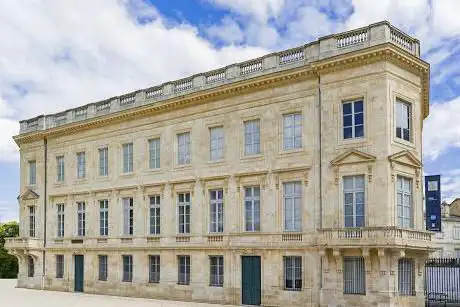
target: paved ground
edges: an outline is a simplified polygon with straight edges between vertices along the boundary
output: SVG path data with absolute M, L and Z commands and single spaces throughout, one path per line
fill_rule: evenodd
M 0 279 L 0 306 L 33 307 L 110 307 L 170 307 L 193 307 L 217 307 L 225 305 L 205 304 L 168 301 L 132 298 L 98 295 L 74 293 L 34 290 L 15 288 L 16 284 L 16 280 Z

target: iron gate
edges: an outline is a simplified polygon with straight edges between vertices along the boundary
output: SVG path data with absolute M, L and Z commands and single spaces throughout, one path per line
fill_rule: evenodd
M 425 297 L 427 302 L 440 303 L 460 303 L 460 258 L 434 258 L 426 261 L 425 266 Z

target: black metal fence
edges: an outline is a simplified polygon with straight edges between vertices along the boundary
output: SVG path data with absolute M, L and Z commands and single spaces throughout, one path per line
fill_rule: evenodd
M 439 304 L 446 303 L 450 304 L 455 303 L 460 303 L 460 258 L 434 258 L 426 261 L 425 266 L 425 298 L 428 303 L 432 302 L 433 306 Z

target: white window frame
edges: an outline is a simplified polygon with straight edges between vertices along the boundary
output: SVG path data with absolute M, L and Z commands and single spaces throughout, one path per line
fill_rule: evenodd
M 152 235 L 159 235 L 161 232 L 161 196 L 159 195 L 153 195 L 149 197 L 149 233 Z
M 210 160 L 213 161 L 218 161 L 224 159 L 224 153 L 225 141 L 224 130 L 223 126 L 214 126 L 216 127 L 211 127 L 209 128 L 210 150 Z
M 244 228 L 246 232 L 256 232 L 260 231 L 260 199 L 261 191 L 260 186 L 248 186 L 244 188 L 244 211 L 245 213 Z M 255 192 L 258 189 L 258 197 Z M 247 214 L 250 213 L 250 215 Z
M 158 283 L 160 282 L 161 266 L 161 260 L 160 255 L 149 255 L 149 283 Z
M 177 211 L 178 233 L 181 234 L 190 234 L 191 232 L 191 219 L 190 221 L 191 213 L 191 193 L 189 192 L 182 192 L 177 194 Z M 190 201 L 186 202 L 187 196 L 187 194 Z M 181 223 L 181 215 L 183 218 L 183 223 Z M 183 201 L 180 201 L 181 197 L 182 194 Z M 187 207 L 188 209 L 188 215 L 187 212 Z M 182 208 L 182 212 L 181 214 L 181 210 Z
M 283 202 L 284 224 L 284 232 L 302 232 L 302 216 L 303 212 L 302 207 L 302 196 L 303 190 L 301 181 L 291 181 L 287 182 L 283 182 Z M 291 210 L 292 214 L 289 218 L 287 215 L 287 209 L 289 205 L 288 202 L 290 201 Z M 291 185 L 293 190 L 292 194 L 287 194 L 287 187 Z M 300 187 L 300 193 L 295 192 L 296 187 Z M 296 227 L 296 220 L 299 223 Z
M 343 206 L 344 214 L 343 216 L 344 220 L 344 227 L 365 227 L 366 223 L 366 207 L 365 176 L 361 174 L 357 175 L 343 176 L 343 200 L 344 208 Z M 347 225 L 346 222 L 347 219 L 346 208 L 348 206 L 346 198 L 350 193 L 352 196 L 352 204 L 351 202 L 352 210 L 352 215 L 353 220 L 352 225 Z M 362 225 L 358 225 L 357 221 L 358 215 L 358 206 L 362 205 L 362 212 L 363 210 L 362 219 Z M 363 183 L 362 187 L 357 186 L 357 178 L 361 178 Z M 347 188 L 346 184 L 347 179 L 352 181 L 352 188 Z M 362 198 L 363 204 L 358 203 L 358 194 L 362 193 Z
M 342 129 L 341 133 L 342 135 L 342 139 L 345 141 L 356 139 L 360 139 L 364 138 L 366 134 L 365 131 L 366 126 L 365 123 L 365 108 L 364 101 L 363 97 L 358 99 L 348 100 L 342 102 Z M 355 116 L 359 114 L 363 114 L 363 124 L 362 122 L 363 130 L 363 135 L 361 136 L 356 136 L 356 127 L 361 125 L 356 124 L 355 120 Z M 346 105 L 347 104 L 351 104 L 352 111 L 351 113 L 346 115 L 352 117 L 352 122 L 351 126 L 345 126 L 345 122 L 344 105 Z M 363 108 L 361 112 L 359 112 L 355 111 L 355 103 L 358 103 L 356 102 L 361 102 L 363 106 Z M 345 129 L 347 128 L 351 128 L 352 132 L 352 136 L 348 138 L 345 138 Z
M 302 256 L 283 256 L 284 278 L 284 290 L 291 291 L 301 291 L 303 286 L 302 269 Z M 300 279 L 300 285 L 296 283 Z M 288 281 L 291 281 L 289 286 Z
M 185 132 L 177 134 L 177 163 L 180 167 L 182 165 L 187 165 L 191 164 L 191 147 L 190 132 Z
M 105 237 L 109 235 L 109 201 L 106 199 L 102 199 L 104 200 L 99 200 L 99 226 L 100 224 L 99 231 L 99 235 Z
M 29 214 L 29 237 L 31 237 L 32 238 L 36 236 L 36 207 L 34 206 L 28 206 Z
M 98 255 L 98 280 L 101 281 L 107 281 L 108 277 L 108 255 Z
M 149 168 L 152 169 L 159 169 L 161 166 L 161 162 L 160 158 L 161 154 L 161 144 L 159 136 L 158 138 L 154 138 L 149 140 L 148 142 L 149 148 Z
M 99 149 L 99 175 L 100 177 L 104 177 L 108 176 L 109 167 L 108 160 L 108 147 L 104 147 Z
M 260 119 L 253 119 L 251 120 L 244 121 L 244 156 L 248 156 L 257 155 L 261 154 L 261 148 L 260 125 Z
M 122 282 L 132 282 L 133 278 L 133 256 L 131 255 L 122 255 Z
M 65 164 L 64 155 L 61 155 L 56 157 L 57 171 L 57 175 L 56 180 L 61 183 L 64 182 L 65 176 Z
M 64 237 L 65 233 L 65 207 L 63 203 L 55 205 L 57 206 L 57 237 L 62 238 Z
M 78 152 L 77 155 L 77 178 L 80 179 L 84 179 L 86 176 L 86 156 L 85 152 Z
M 84 237 L 86 234 L 86 206 L 85 202 L 81 201 L 82 202 L 77 202 L 77 236 L 82 237 Z
M 302 124 L 303 118 L 301 112 L 293 112 L 295 113 L 283 114 L 283 150 L 287 151 L 291 150 L 302 149 L 302 129 L 303 125 Z M 292 124 L 288 126 L 288 120 L 290 120 Z
M 407 142 L 412 142 L 413 135 L 412 122 L 412 114 L 413 110 L 412 108 L 412 104 L 400 98 L 396 98 L 395 113 L 395 135 L 397 139 Z M 408 139 L 405 138 L 403 129 L 407 129 L 409 134 Z M 402 129 L 400 131 L 401 135 L 398 137 L 398 129 Z M 404 111 L 403 107 L 405 107 L 408 114 L 404 114 L 405 109 Z M 403 124 L 407 124 L 407 128 L 402 127 Z M 401 112 L 399 111 L 401 108 Z
M 56 267 L 56 278 L 58 279 L 62 279 L 64 276 L 64 267 L 65 269 L 64 262 L 64 255 L 60 254 L 59 255 L 55 255 Z
M 179 255 L 178 258 L 178 284 L 184 285 L 188 285 L 190 284 L 191 266 L 191 259 L 189 255 Z M 183 268 L 184 273 L 181 273 L 181 272 Z
M 29 168 L 29 185 L 32 186 L 36 185 L 36 160 L 31 160 L 28 162 Z
M 414 210 L 413 205 L 413 182 L 412 178 L 407 177 L 399 175 L 398 174 L 396 182 L 396 197 L 397 223 L 399 227 L 406 228 L 414 228 L 413 214 Z M 409 184 L 409 190 L 405 190 L 405 184 Z M 402 187 L 399 186 L 401 181 Z M 406 202 L 408 197 L 409 203 Z
M 209 191 L 210 220 L 209 229 L 209 233 L 222 233 L 224 229 L 224 189 L 214 189 Z
M 126 143 L 122 145 L 123 163 L 123 173 L 132 173 L 133 171 L 133 144 L 132 142 L 130 143 Z
M 216 255 L 215 257 L 214 255 L 209 257 L 210 265 L 210 286 L 215 287 L 223 287 L 224 283 L 224 257 L 220 255 Z
M 133 236 L 134 234 L 134 201 L 133 197 L 124 197 L 123 199 L 122 197 L 123 211 L 123 235 L 128 236 Z

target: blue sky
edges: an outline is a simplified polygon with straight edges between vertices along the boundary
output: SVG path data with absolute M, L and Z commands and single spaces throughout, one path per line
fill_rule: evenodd
M 426 174 L 441 174 L 443 178 L 443 196 L 447 201 L 460 196 L 460 108 L 460 17 L 460 0 L 381 0 L 377 1 L 359 0 L 159 0 L 80 1 L 32 0 L 26 5 L 17 1 L 1 1 L 0 6 L 0 34 L 2 45 L 0 52 L 0 222 L 17 218 L 17 196 L 19 187 L 18 150 L 10 136 L 17 134 L 19 128 L 18 120 L 46 113 L 52 113 L 112 96 L 258 56 L 277 50 L 304 44 L 321 36 L 362 26 L 386 19 L 404 31 L 420 39 L 423 58 L 431 64 L 431 114 L 424 124 L 424 170 Z

